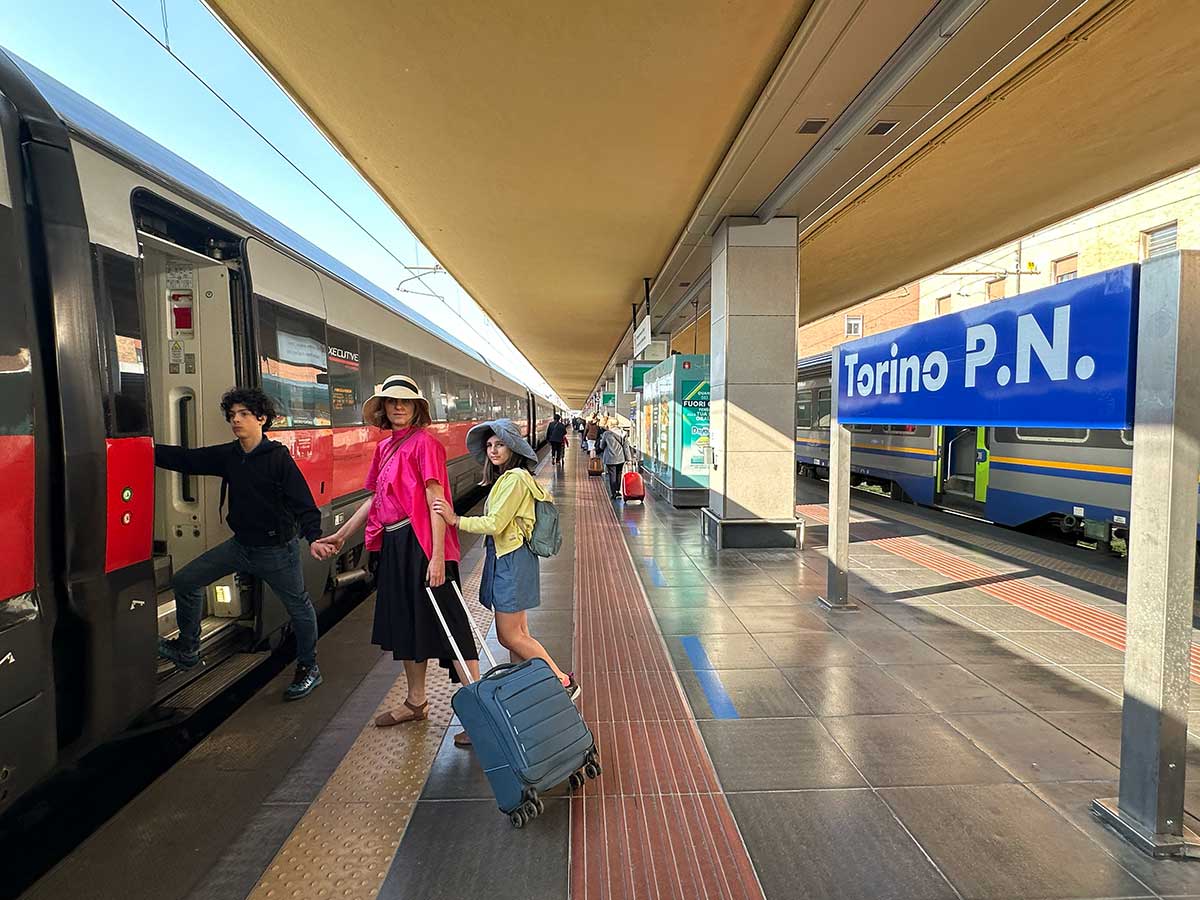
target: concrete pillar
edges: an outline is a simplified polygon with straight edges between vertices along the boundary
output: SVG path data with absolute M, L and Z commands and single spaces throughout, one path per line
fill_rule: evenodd
M 720 547 L 795 547 L 797 525 L 794 512 L 796 348 L 798 296 L 797 220 L 779 217 L 763 225 L 752 219 L 731 218 L 722 223 L 713 238 L 711 276 L 710 444 L 713 452 L 708 508 L 703 511 L 704 534 Z

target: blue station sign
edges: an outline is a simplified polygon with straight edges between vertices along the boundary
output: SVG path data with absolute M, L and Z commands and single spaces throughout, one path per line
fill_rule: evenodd
M 1071 428 L 1123 429 L 1133 425 L 1138 266 L 1132 265 L 1065 282 L 1002 301 L 841 344 L 834 352 L 833 367 L 837 415 L 842 423 L 1020 426 Z

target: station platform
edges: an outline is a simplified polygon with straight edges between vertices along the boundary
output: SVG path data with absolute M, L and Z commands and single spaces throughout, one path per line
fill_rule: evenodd
M 805 550 L 713 551 L 701 537 L 698 511 L 609 501 L 604 479 L 587 477 L 582 455 L 573 446 L 561 471 L 544 464 L 538 472 L 559 505 L 564 535 L 562 553 L 542 566 L 542 607 L 529 615 L 531 629 L 560 662 L 570 659 L 583 688 L 581 707 L 597 738 L 605 773 L 571 796 L 561 787 L 546 798 L 546 813 L 518 831 L 498 812 L 474 755 L 452 746 L 451 684 L 430 674 L 431 716 L 425 723 L 377 730 L 370 720 L 405 696 L 403 668 L 370 644 L 371 602 L 364 603 L 319 642 L 325 684 L 303 703 L 282 704 L 282 675 L 27 892 L 29 898 L 514 898 L 597 900 L 724 898 L 1087 898 L 1200 897 L 1200 863 L 1150 860 L 1090 817 L 1091 799 L 1116 795 L 1125 608 L 1112 597 L 1119 584 L 1089 582 L 1085 574 L 976 541 L 966 520 L 924 518 L 901 507 L 893 517 L 857 500 L 851 528 L 851 590 L 861 608 L 829 613 L 815 599 L 824 588 L 823 505 L 806 502 L 798 511 L 810 523 Z M 1200 816 L 1200 751 L 1189 756 L 1188 813 Z M 475 544 L 461 565 L 468 599 L 477 591 L 482 554 Z M 1193 690 L 1194 729 L 1200 729 L 1200 692 Z M 1193 682 L 1200 680 L 1199 646 L 1193 652 Z

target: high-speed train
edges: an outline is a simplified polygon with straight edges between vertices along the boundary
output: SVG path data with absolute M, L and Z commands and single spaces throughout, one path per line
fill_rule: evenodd
M 479 466 L 465 453 L 465 433 L 477 421 L 508 415 L 540 445 L 554 406 L 434 325 L 200 171 L 33 68 L 0 52 L 0 370 L 0 812 L 57 767 L 136 725 L 196 709 L 255 666 L 282 635 L 287 615 L 255 580 L 232 577 L 208 588 L 201 666 L 185 673 L 156 661 L 157 637 L 175 630 L 169 583 L 173 571 L 230 536 L 218 513 L 218 482 L 155 469 L 154 441 L 197 447 L 232 439 L 217 402 L 229 386 L 260 386 L 275 399 L 281 416 L 268 435 L 288 446 L 321 510 L 326 533 L 344 521 L 364 495 L 361 489 L 379 432 L 362 422 L 361 405 L 387 373 L 412 374 L 432 403 L 433 432 L 447 448 L 452 491 L 459 497 L 479 482 Z M 350 583 L 368 579 L 360 539 L 336 560 L 320 564 L 304 554 L 307 586 L 319 609 L 332 605 Z
M 1106 549 L 1127 537 L 1132 465 L 1133 430 L 1050 429 L 1037 427 L 1005 427 L 902 425 L 853 425 L 851 457 L 852 483 L 880 487 L 896 499 L 907 499 L 925 506 L 949 508 L 1010 527 L 1045 522 L 1072 536 Z M 799 361 L 797 372 L 796 427 L 796 461 L 801 474 L 828 478 L 831 356 L 827 354 Z

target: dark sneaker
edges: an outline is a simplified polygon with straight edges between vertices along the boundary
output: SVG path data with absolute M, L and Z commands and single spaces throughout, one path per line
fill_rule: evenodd
M 297 700 L 306 696 L 322 683 L 322 677 L 319 667 L 315 664 L 308 666 L 297 664 L 293 681 L 284 692 L 283 699 L 287 701 Z
M 174 663 L 182 669 L 189 669 L 194 667 L 200 662 L 199 653 L 194 650 L 185 649 L 178 638 L 169 640 L 160 638 L 158 645 L 158 655 Z
M 581 687 L 575 677 L 574 673 L 569 673 L 568 677 L 569 679 L 568 683 L 564 685 L 564 689 L 567 693 L 572 702 L 577 701 L 581 694 Z

